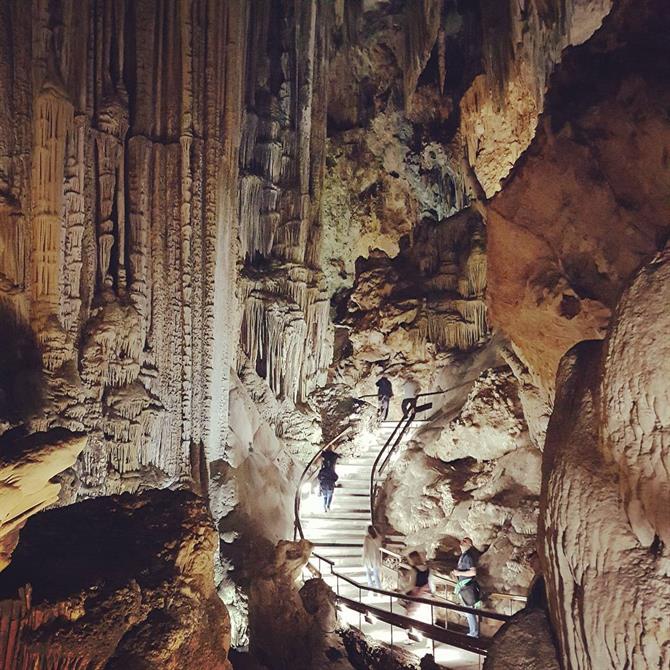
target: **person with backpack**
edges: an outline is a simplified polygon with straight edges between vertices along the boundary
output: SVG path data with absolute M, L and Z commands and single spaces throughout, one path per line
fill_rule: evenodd
M 379 402 L 378 413 L 378 418 L 379 422 L 387 420 L 391 397 L 393 397 L 393 390 L 391 381 L 386 377 L 381 377 L 376 383 L 378 390 L 378 398 Z
M 463 605 L 473 608 L 479 605 L 481 601 L 481 590 L 475 578 L 477 573 L 476 562 L 477 560 L 472 540 L 467 537 L 460 540 L 459 544 L 461 552 L 457 567 L 451 574 L 458 580 L 455 589 L 455 593 L 460 599 Z M 467 635 L 470 637 L 479 637 L 479 617 L 473 613 L 467 612 L 465 615 L 468 622 L 469 631 Z
M 323 458 L 323 463 L 317 477 L 319 483 L 320 495 L 323 499 L 324 513 L 330 512 L 335 485 L 338 479 L 338 476 L 335 470 L 336 455 L 325 451 Z

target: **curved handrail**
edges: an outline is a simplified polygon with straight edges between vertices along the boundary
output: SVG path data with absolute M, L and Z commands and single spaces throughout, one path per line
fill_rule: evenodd
M 415 418 L 417 413 L 432 408 L 432 403 L 418 405 L 420 399 L 448 393 L 459 388 L 466 386 L 474 382 L 475 377 L 459 384 L 443 390 L 420 393 L 413 397 L 406 399 L 407 406 L 402 417 L 381 449 L 373 465 L 370 478 L 370 508 L 371 524 L 375 524 L 375 516 L 374 512 L 376 493 L 378 486 L 377 480 L 385 469 L 394 453 L 402 442 L 402 438 Z M 394 440 L 395 432 L 402 427 L 401 434 Z M 378 467 L 380 460 L 382 465 Z
M 358 588 L 381 595 L 388 596 L 402 600 L 425 604 L 462 613 L 472 613 L 487 618 L 505 622 L 509 620 L 509 616 L 495 611 L 469 607 L 464 605 L 459 605 L 447 601 L 430 599 L 419 596 L 411 596 L 398 591 L 391 591 L 361 584 L 351 578 L 332 569 L 333 563 L 313 552 L 313 555 L 331 564 L 331 574 Z
M 361 598 L 357 601 L 339 594 L 339 581 L 341 580 L 359 589 L 359 593 L 363 591 L 380 595 L 394 599 L 418 603 L 461 614 L 474 614 L 478 617 L 503 622 L 509 621 L 511 617 L 494 611 L 469 607 L 445 601 L 409 595 L 396 591 L 391 591 L 361 584 L 334 569 L 334 562 L 325 557 L 313 552 L 312 556 L 329 565 L 331 575 L 337 578 L 336 600 L 352 610 L 362 613 L 370 614 L 383 621 L 410 630 L 419 630 L 428 638 L 483 655 L 486 655 L 489 644 L 489 639 L 484 637 L 472 638 L 462 634 L 453 632 L 432 623 L 423 622 L 408 616 L 385 610 L 363 602 Z M 321 576 L 321 572 L 316 568 L 311 566 L 314 572 Z
M 382 459 L 384 468 L 388 460 L 384 455 L 393 453 L 402 440 L 416 414 L 416 406 L 414 405 L 403 416 L 397 423 L 388 439 L 380 450 L 373 464 L 370 476 L 370 516 L 372 525 L 375 525 L 375 510 L 376 482 L 379 464 Z
M 300 510 L 302 487 L 310 470 L 314 464 L 321 455 L 341 438 L 352 430 L 352 426 L 348 426 L 325 445 L 318 450 L 310 460 L 304 469 L 299 480 L 294 500 L 294 542 L 299 534 L 301 540 L 305 539 L 300 520 Z
M 486 591 L 487 598 L 506 599 L 519 602 L 527 602 L 527 597 L 521 594 L 494 592 L 496 591 Z M 446 575 L 438 569 L 433 567 L 431 571 L 435 579 L 438 579 L 452 586 L 457 585 L 457 580 Z M 398 560 L 399 567 L 408 568 L 412 567 L 408 563 L 404 563 L 402 555 L 389 549 L 384 547 L 380 547 L 380 553 L 386 554 Z

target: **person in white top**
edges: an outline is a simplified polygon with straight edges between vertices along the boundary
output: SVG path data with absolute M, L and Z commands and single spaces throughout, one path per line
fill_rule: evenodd
M 363 560 L 367 576 L 368 586 L 375 587 L 381 589 L 381 582 L 380 575 L 381 561 L 380 550 L 382 542 L 381 536 L 373 526 L 369 524 L 363 544 Z

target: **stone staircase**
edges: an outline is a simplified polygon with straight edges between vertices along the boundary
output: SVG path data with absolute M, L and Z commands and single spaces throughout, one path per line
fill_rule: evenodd
M 374 443 L 356 456 L 339 458 L 336 464 L 336 470 L 339 476 L 338 486 L 335 490 L 330 513 L 324 513 L 318 495 L 318 484 L 314 485 L 315 493 L 302 502 L 300 517 L 305 537 L 314 544 L 316 553 L 333 561 L 335 571 L 363 585 L 368 585 L 362 561 L 362 547 L 366 529 L 370 522 L 370 476 L 377 455 L 396 427 L 398 421 L 385 421 L 380 424 Z M 359 588 L 340 580 L 339 595 L 359 600 Z M 397 551 L 403 551 L 404 544 L 400 535 L 386 538 L 385 546 Z M 405 435 L 402 442 L 410 438 L 426 421 L 414 420 Z M 321 569 L 324 577 L 334 590 L 338 587 L 336 578 L 329 574 L 328 566 L 324 564 Z M 384 599 L 372 594 L 360 594 L 366 604 Z

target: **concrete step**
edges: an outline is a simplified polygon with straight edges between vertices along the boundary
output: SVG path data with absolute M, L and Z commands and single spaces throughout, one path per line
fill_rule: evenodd
M 340 519 L 335 517 L 330 519 L 302 519 L 302 525 L 303 529 L 306 533 L 311 532 L 327 532 L 345 529 L 351 531 L 355 530 L 364 534 L 370 522 L 369 519 L 360 519 L 356 520 L 350 519 Z
M 309 521 L 321 519 L 336 519 L 339 521 L 343 521 L 346 519 L 350 519 L 353 521 L 357 521 L 361 520 L 369 522 L 370 518 L 370 511 L 366 509 L 361 511 L 352 512 L 347 510 L 342 510 L 338 511 L 334 510 L 335 504 L 334 502 L 330 512 L 323 514 L 305 514 L 301 515 L 301 520 L 309 520 Z

